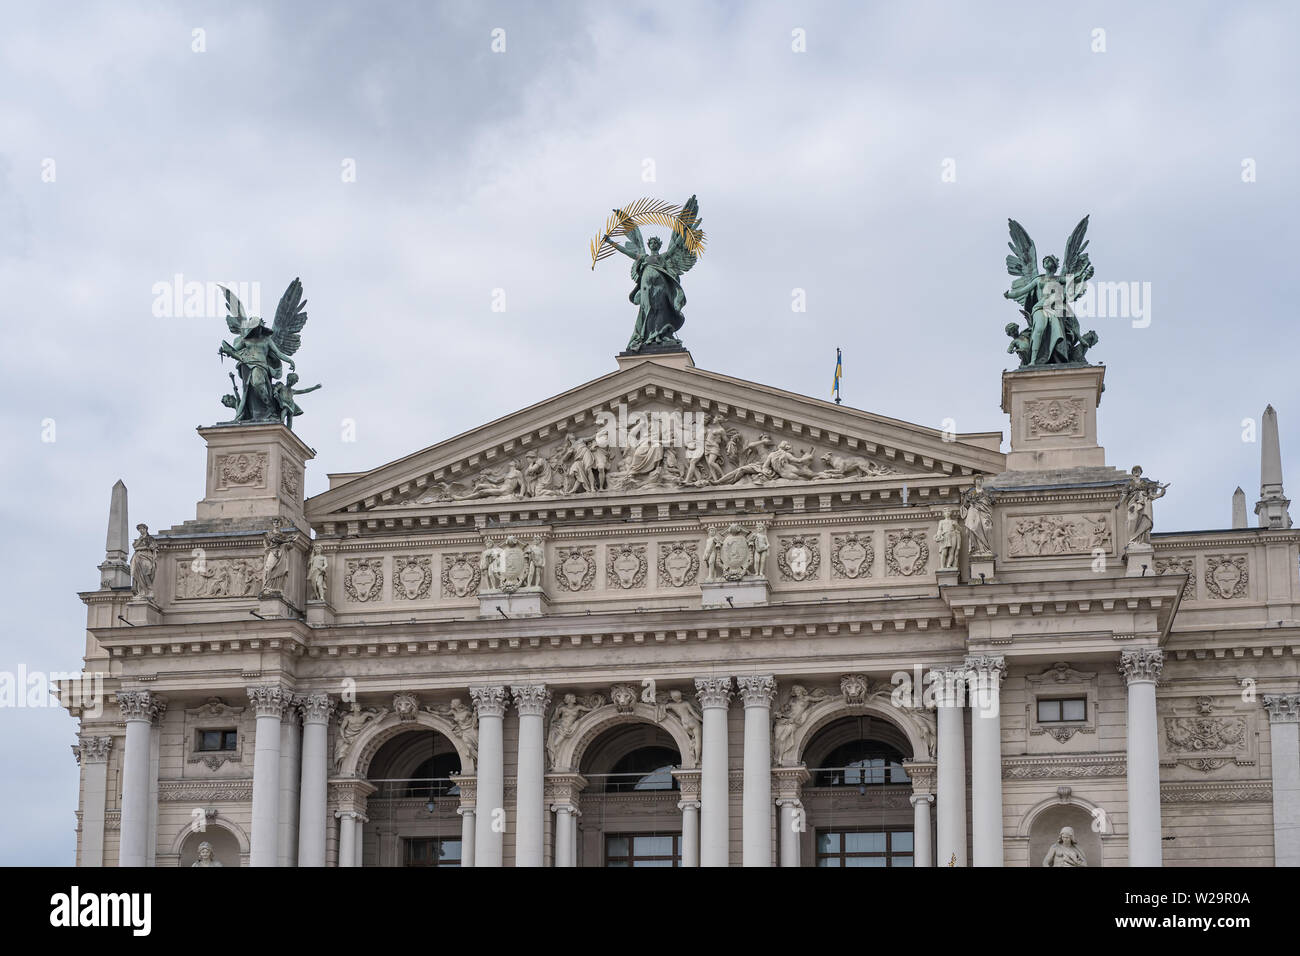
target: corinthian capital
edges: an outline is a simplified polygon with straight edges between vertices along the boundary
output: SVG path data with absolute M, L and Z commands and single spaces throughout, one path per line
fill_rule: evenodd
M 330 697 L 325 693 L 313 693 L 299 698 L 304 724 L 327 724 L 333 707 Z
M 731 676 L 721 677 L 696 678 L 694 683 L 697 691 L 697 696 L 701 706 L 705 708 L 718 707 L 727 708 L 732 697 L 732 680 Z
M 770 707 L 776 692 L 776 682 L 773 676 L 740 676 L 735 679 L 745 706 Z
M 485 716 L 503 716 L 508 702 L 507 691 L 505 685 L 484 685 L 469 688 L 469 693 L 477 714 L 481 718 Z
M 1268 714 L 1271 723 L 1295 723 L 1300 722 L 1300 693 L 1296 694 L 1278 695 L 1266 695 L 1261 699 Z
M 1127 683 L 1144 682 L 1158 683 L 1163 666 L 1163 653 L 1157 648 L 1139 648 L 1122 652 L 1118 670 L 1125 678 Z
M 511 689 L 520 716 L 543 716 L 551 700 L 551 694 L 546 685 L 512 685 Z
M 247 694 L 257 717 L 269 716 L 279 719 L 283 714 L 286 708 L 292 705 L 293 696 L 278 684 L 248 686 Z
M 111 736 L 83 736 L 78 738 L 78 744 L 73 746 L 73 751 L 78 763 L 82 765 L 90 763 L 106 763 L 113 743 Z
M 125 691 L 117 693 L 117 700 L 122 718 L 127 721 L 136 720 L 153 721 L 162 717 L 166 709 L 166 700 L 150 691 Z
M 966 656 L 965 667 L 976 674 L 982 680 L 992 680 L 995 676 L 999 684 L 1005 678 L 1006 670 L 1005 658 L 1001 656 L 986 655 Z

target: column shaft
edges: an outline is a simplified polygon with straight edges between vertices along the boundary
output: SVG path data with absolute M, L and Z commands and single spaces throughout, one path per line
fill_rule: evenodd
M 297 861 L 299 794 L 301 766 L 301 728 L 297 714 L 291 710 L 282 717 L 280 731 L 280 782 L 278 820 L 277 866 L 288 867 L 296 865 Z
M 1300 694 L 1265 696 L 1263 702 L 1269 714 L 1270 726 L 1274 847 L 1275 866 L 1300 867 Z
M 943 681 L 944 689 L 937 699 L 937 756 L 936 785 L 938 809 L 938 866 L 967 866 L 966 840 L 965 755 L 963 703 L 964 691 L 960 678 L 950 671 Z
M 934 867 L 931 836 L 931 819 L 930 806 L 934 799 L 932 795 L 921 794 L 910 797 L 914 810 L 914 828 L 913 833 L 914 851 L 913 867 Z
M 972 853 L 974 866 L 1004 866 L 1002 779 L 1001 774 L 1001 742 L 1000 685 L 1005 673 L 1005 663 L 1002 657 L 976 657 L 967 659 L 971 715 L 971 729 Z
M 1127 738 L 1127 770 L 1129 853 L 1129 866 L 1162 866 L 1162 844 L 1156 702 L 1156 685 L 1163 663 L 1161 651 L 1153 649 L 1139 649 L 1121 654 L 1120 669 L 1128 682 Z
M 772 826 L 773 804 L 771 784 L 771 704 L 777 687 L 772 676 L 740 676 L 736 680 L 744 702 L 743 790 L 742 799 L 742 867 L 770 867 L 772 863 Z
M 543 865 L 545 844 L 544 822 L 545 812 L 545 746 L 543 722 L 550 695 L 545 685 L 513 686 L 519 717 L 519 733 L 517 746 L 516 825 L 515 866 L 520 867 L 539 867 Z
M 461 868 L 474 867 L 475 825 L 475 814 L 473 809 L 468 807 L 462 807 L 457 810 L 462 819 L 461 844 Z
M 138 867 L 147 865 L 149 839 L 148 828 L 150 813 L 150 773 L 152 762 L 152 721 L 166 709 L 163 700 L 147 691 L 118 693 L 119 709 L 126 724 L 125 747 L 122 772 L 122 792 L 118 865 L 124 867 Z
M 700 792 L 701 804 L 700 866 L 724 867 L 729 865 L 729 799 L 728 711 L 731 694 L 731 677 L 696 679 L 697 692 L 703 711 L 702 719 L 703 733 Z
M 479 867 L 501 867 L 503 862 L 504 786 L 503 722 L 506 697 L 505 686 L 472 687 L 469 691 L 479 716 L 479 742 L 477 764 L 475 855 L 475 865 Z
M 276 866 L 279 836 L 278 829 L 280 754 L 280 730 L 281 716 L 287 697 L 278 685 L 265 685 L 248 688 L 249 699 L 256 711 L 256 731 L 253 774 L 252 819 L 250 866 L 267 867 Z
M 678 804 L 683 813 L 682 822 L 681 858 L 680 864 L 683 867 L 699 867 L 699 851 L 700 803 L 696 801 L 683 801 Z
M 338 859 L 338 866 L 350 868 L 356 866 L 356 854 L 355 813 L 351 811 L 337 811 L 336 816 L 339 822 Z
M 785 868 L 796 868 L 801 866 L 801 850 L 800 846 L 802 810 L 800 800 L 784 799 L 777 802 L 780 808 L 779 835 L 780 867 Z
M 576 823 L 570 807 L 560 805 L 556 808 L 555 819 L 555 866 L 560 867 L 572 867 L 576 864 L 573 855 L 573 840 L 572 831 Z
M 302 733 L 298 847 L 298 866 L 303 867 L 324 867 L 326 862 L 327 816 L 327 733 L 330 705 L 328 695 L 314 694 L 303 699 L 303 729 Z

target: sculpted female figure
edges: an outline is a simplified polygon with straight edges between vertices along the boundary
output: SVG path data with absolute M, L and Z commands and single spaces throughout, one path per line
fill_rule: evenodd
M 620 245 L 607 237 L 603 240 L 633 260 L 631 276 L 635 286 L 628 299 L 638 306 L 637 320 L 626 351 L 637 352 L 648 347 L 680 348 L 682 344 L 675 334 L 685 322 L 683 310 L 687 301 L 678 278 L 693 267 L 697 257 L 688 247 L 680 232 L 675 231 L 665 252 L 660 255 L 661 239 L 652 236 L 644 245 L 639 227 L 633 226 L 627 231 L 628 242 Z M 698 203 L 693 195 L 683 208 L 682 219 L 695 228 L 699 227 Z
M 1086 867 L 1087 863 L 1083 852 L 1079 849 L 1072 827 L 1066 827 L 1062 828 L 1055 844 L 1049 848 L 1042 865 L 1046 867 Z

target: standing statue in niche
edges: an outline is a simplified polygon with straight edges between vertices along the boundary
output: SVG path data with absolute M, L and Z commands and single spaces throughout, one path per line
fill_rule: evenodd
M 154 582 L 157 564 L 157 547 L 155 538 L 149 533 L 147 524 L 137 524 L 139 536 L 133 545 L 133 554 L 130 565 L 132 590 L 134 597 L 149 600 L 154 600 Z
M 710 526 L 702 554 L 702 563 L 704 567 L 703 583 L 710 583 L 722 580 L 722 557 L 721 553 L 722 545 L 721 532 L 717 526 Z
M 627 346 L 627 352 L 680 349 L 683 345 L 676 335 L 686 321 L 683 312 L 686 301 L 679 277 L 692 268 L 702 253 L 705 239 L 700 223 L 697 198 L 693 196 L 681 207 L 649 199 L 642 199 L 622 209 L 614 209 L 602 236 L 591 242 L 592 266 L 616 250 L 632 259 L 631 278 L 635 285 L 628 299 L 638 307 L 637 320 Z M 643 242 L 640 225 L 657 224 L 671 227 L 673 234 L 666 250 L 660 254 L 662 243 L 658 236 Z M 613 237 L 622 235 L 628 239 L 623 245 L 615 242 Z
M 1043 867 L 1087 867 L 1086 857 L 1078 846 L 1072 827 L 1066 826 L 1061 829 L 1057 841 L 1049 849 L 1043 861 Z
M 224 866 L 215 857 L 211 844 L 206 841 L 204 841 L 199 844 L 197 851 L 197 860 L 190 866 L 195 867 L 220 867 Z
M 992 515 L 993 505 L 992 498 L 983 486 L 983 476 L 976 476 L 973 487 L 961 495 L 961 513 L 968 535 L 968 554 L 972 557 L 984 557 L 991 556 Z
M 1023 227 L 1014 220 L 1008 220 L 1011 236 L 1009 247 L 1013 253 L 1006 258 L 1007 273 L 1016 277 L 1011 288 L 1004 296 L 1017 302 L 1028 326 L 1023 330 L 1008 324 L 1006 330 L 1013 340 L 1007 351 L 1020 355 L 1021 367 L 1087 364 L 1086 352 L 1099 340 L 1095 332 L 1081 333 L 1072 305 L 1086 292 L 1086 284 L 1095 273 L 1086 250 L 1088 242 L 1085 237 L 1090 217 L 1085 216 L 1074 229 L 1067 243 L 1063 265 L 1053 254 L 1042 257 L 1043 274 L 1038 271 L 1036 246 Z

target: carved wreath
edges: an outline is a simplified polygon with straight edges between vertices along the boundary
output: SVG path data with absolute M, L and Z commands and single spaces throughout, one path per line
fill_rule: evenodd
M 889 574 L 899 576 L 909 576 L 924 572 L 928 564 L 929 550 L 925 540 L 926 532 L 922 530 L 905 529 L 898 532 L 890 532 L 887 536 L 886 561 Z M 909 551 L 915 552 L 906 567 L 898 561 L 900 548 L 905 554 Z
M 395 599 L 422 600 L 429 597 L 433 576 L 430 556 L 394 556 L 393 561 L 393 591 Z
M 659 544 L 658 575 L 659 586 L 682 587 L 696 582 L 699 567 L 698 548 L 697 542 L 691 541 L 663 543 Z M 673 567 L 668 566 L 671 559 Z
M 1195 600 L 1195 567 L 1193 558 L 1171 558 L 1169 559 L 1157 559 L 1155 563 L 1155 570 L 1157 575 L 1173 573 L 1187 573 L 1188 577 L 1183 589 L 1182 596 L 1183 600 Z
M 263 482 L 264 478 L 264 471 L 266 464 L 266 455 L 259 453 L 240 453 L 223 458 L 221 462 L 220 474 L 224 484 L 231 485 L 244 485 Z
M 1207 555 L 1206 560 L 1205 583 L 1210 595 L 1226 600 L 1244 596 L 1247 592 L 1249 581 L 1246 555 Z
M 630 545 L 616 546 L 612 545 L 607 548 L 606 582 L 610 588 L 634 589 L 644 587 L 648 569 L 645 546 L 641 545 Z
M 473 552 L 443 554 L 443 563 L 441 577 L 443 596 L 449 598 L 463 598 L 477 590 L 480 578 L 480 572 L 477 564 L 478 554 Z

